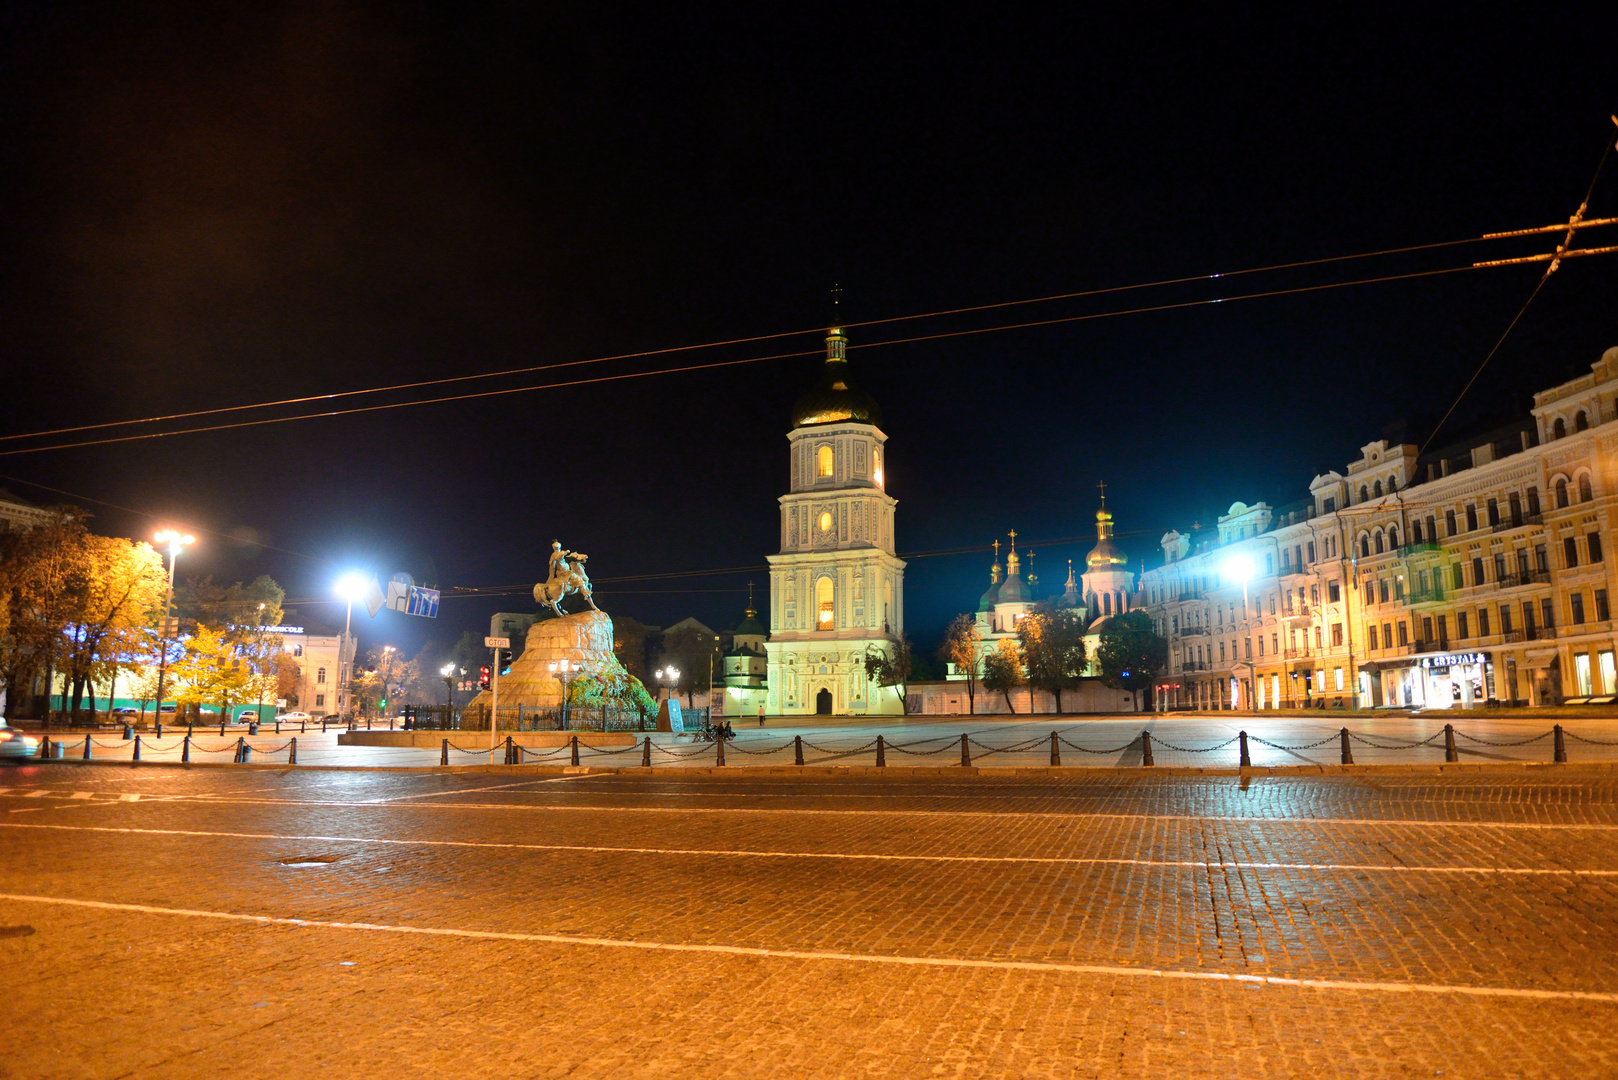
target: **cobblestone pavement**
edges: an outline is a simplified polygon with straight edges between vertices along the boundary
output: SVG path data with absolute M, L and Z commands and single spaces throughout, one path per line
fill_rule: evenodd
M 967 733 L 974 765 L 1048 766 L 1051 732 L 1056 731 L 1063 766 L 1137 766 L 1142 763 L 1141 730 L 1151 731 L 1155 765 L 1233 767 L 1239 762 L 1238 732 L 1247 730 L 1252 763 L 1258 767 L 1339 763 L 1341 727 L 1349 726 L 1354 761 L 1361 764 L 1435 763 L 1444 761 L 1444 724 L 1454 723 L 1460 760 L 1470 762 L 1552 760 L 1552 724 L 1561 723 L 1570 762 L 1618 759 L 1618 717 L 1485 716 L 1454 712 L 1441 714 L 1334 717 L 1220 714 L 1129 715 L 1077 719 L 1068 717 L 904 719 L 803 724 L 773 719 L 765 729 L 741 723 L 727 750 L 727 767 L 794 764 L 794 736 L 803 738 L 805 763 L 873 765 L 878 734 L 887 742 L 886 765 L 894 767 L 960 764 L 960 734 Z M 248 738 L 256 762 L 285 762 L 296 734 L 298 764 L 421 767 L 439 765 L 441 749 L 338 746 L 338 732 L 297 734 L 292 729 Z M 653 734 L 653 767 L 712 766 L 716 746 L 686 737 Z M 191 747 L 192 761 L 230 762 L 239 737 L 198 728 Z M 451 765 L 489 763 L 488 733 L 450 732 Z M 581 748 L 581 764 L 603 769 L 641 765 L 642 749 L 638 747 Z M 142 736 L 142 760 L 179 761 L 184 739 L 171 728 L 159 739 Z M 129 759 L 134 743 L 108 731 L 92 737 L 95 758 Z M 563 747 L 527 751 L 525 763 L 568 764 L 571 751 Z M 65 737 L 67 756 L 80 757 L 85 735 Z
M 1618 1074 L 1618 775 L 1571 766 L 1541 773 L 1284 777 L 866 775 L 812 780 L 739 771 L 729 776 L 92 769 L 40 766 L 0 769 L 0 946 L 11 1022 L 0 1074 L 19 1077 L 228 1076 L 475 1076 L 1598 1077 Z

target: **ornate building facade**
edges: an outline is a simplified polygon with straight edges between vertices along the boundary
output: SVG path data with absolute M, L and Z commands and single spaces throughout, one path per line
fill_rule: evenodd
M 768 711 L 773 714 L 890 714 L 904 711 L 898 692 L 875 685 L 864 676 L 866 652 L 887 649 L 904 632 L 903 563 L 895 554 L 894 521 L 896 502 L 885 490 L 886 439 L 876 401 L 847 383 L 846 338 L 840 326 L 833 326 L 826 337 L 827 352 L 822 382 L 794 405 L 789 441 L 790 492 L 780 498 L 781 550 L 770 558 L 770 636 L 764 647 L 767 657 Z
M 1610 604 L 1618 582 L 1609 552 L 1618 482 L 1618 347 L 1592 365 L 1591 373 L 1536 394 L 1531 417 L 1459 444 L 1420 455 L 1417 446 L 1372 442 L 1342 471 L 1315 476 L 1307 500 L 1279 510 L 1235 503 L 1211 536 L 1164 535 L 1164 565 L 1145 573 L 1139 598 L 1170 642 L 1170 661 L 1155 690 L 1158 707 L 1249 708 L 1335 706 L 1448 708 L 1492 701 L 1525 705 L 1613 701 L 1618 694 L 1618 642 Z

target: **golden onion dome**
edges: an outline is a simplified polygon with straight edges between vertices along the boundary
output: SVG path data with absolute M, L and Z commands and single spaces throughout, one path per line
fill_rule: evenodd
M 827 338 L 827 357 L 820 385 L 800 398 L 791 409 L 793 428 L 850 421 L 880 426 L 881 414 L 875 400 L 869 395 L 850 386 L 847 381 L 846 338 L 841 329 L 833 327 Z

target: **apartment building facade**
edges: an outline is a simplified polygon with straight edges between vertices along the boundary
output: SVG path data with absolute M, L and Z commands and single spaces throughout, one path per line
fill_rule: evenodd
M 1372 442 L 1342 471 L 1315 476 L 1308 501 L 1278 510 L 1235 503 L 1214 530 L 1200 536 L 1164 535 L 1164 565 L 1144 572 L 1137 605 L 1151 613 L 1170 646 L 1170 659 L 1153 692 L 1158 708 L 1465 707 L 1491 701 L 1529 705 L 1612 700 L 1618 691 L 1611 603 L 1615 588 L 1610 543 L 1614 491 L 1618 488 L 1618 348 L 1611 349 L 1581 377 L 1536 394 L 1531 417 L 1457 446 L 1419 456 L 1415 446 Z

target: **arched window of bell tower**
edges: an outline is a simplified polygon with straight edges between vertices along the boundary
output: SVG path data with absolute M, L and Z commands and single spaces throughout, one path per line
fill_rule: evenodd
M 833 475 L 833 448 L 828 444 L 822 444 L 817 449 L 817 472 L 819 477 L 829 477 Z

